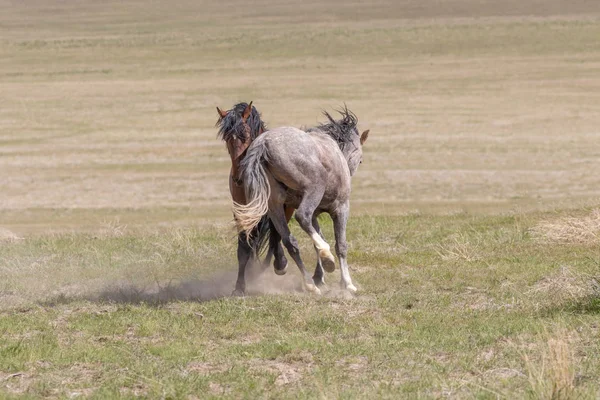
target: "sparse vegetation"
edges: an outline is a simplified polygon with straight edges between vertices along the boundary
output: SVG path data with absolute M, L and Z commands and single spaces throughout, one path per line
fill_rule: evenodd
M 137 395 L 152 397 L 184 397 L 195 392 L 230 397 L 406 397 L 481 397 L 592 398 L 597 397 L 599 357 L 597 316 L 599 311 L 597 248 L 581 244 L 546 244 L 521 233 L 548 217 L 535 214 L 496 217 L 462 214 L 453 216 L 355 217 L 349 227 L 353 273 L 360 290 L 357 298 L 337 289 L 338 272 L 327 276 L 330 290 L 321 298 L 302 293 L 299 274 L 293 267 L 284 278 L 255 268 L 249 284 L 250 298 L 230 298 L 235 279 L 234 241 L 225 226 L 154 231 L 116 231 L 98 236 L 80 233 L 45 236 L 7 243 L 0 250 L 1 270 L 0 357 L 4 393 L 40 396 L 68 396 L 79 393 L 105 397 Z M 453 243 L 458 236 L 463 246 L 475 246 L 479 257 L 469 260 L 441 255 L 437 243 Z M 304 240 L 303 252 L 310 263 L 315 262 L 309 240 Z M 402 226 L 411 226 L 393 246 L 390 241 Z M 332 236 L 330 223 L 323 221 L 327 238 Z
M 591 399 L 600 397 L 600 328 L 600 263 L 598 198 L 600 194 L 599 110 L 600 8 L 589 1 L 451 0 L 431 4 L 419 1 L 331 2 L 151 2 L 133 0 L 98 2 L 86 1 L 0 2 L 0 398 L 488 398 Z M 215 136 L 216 107 L 251 99 L 271 126 L 315 124 L 321 109 L 347 104 L 371 132 L 363 163 L 355 179 L 348 234 L 352 275 L 360 291 L 356 297 L 338 289 L 339 271 L 326 277 L 330 288 L 321 298 L 304 294 L 294 265 L 284 278 L 254 267 L 245 298 L 229 298 L 235 279 L 235 242 L 227 187 L 228 155 Z M 315 262 L 311 243 L 291 224 L 309 266 Z M 322 220 L 326 237 L 332 242 L 330 220 Z

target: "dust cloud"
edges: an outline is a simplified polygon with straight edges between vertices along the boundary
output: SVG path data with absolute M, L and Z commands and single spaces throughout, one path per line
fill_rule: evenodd
M 129 282 L 120 282 L 109 284 L 93 295 L 87 296 L 87 300 L 104 302 L 127 303 L 139 303 L 160 304 L 175 301 L 195 301 L 202 302 L 231 296 L 234 289 L 237 276 L 237 270 L 233 268 L 229 270 L 218 273 L 203 279 L 190 278 L 174 281 L 143 286 Z M 261 265 L 254 265 L 246 271 L 246 295 L 297 293 L 303 293 L 300 276 L 289 271 L 285 276 L 277 276 L 269 266 L 265 268 Z

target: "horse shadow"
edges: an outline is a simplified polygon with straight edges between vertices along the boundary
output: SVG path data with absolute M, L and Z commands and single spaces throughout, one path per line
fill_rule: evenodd
M 174 302 L 204 302 L 231 297 L 236 281 L 236 271 L 230 270 L 217 273 L 213 275 L 202 279 L 194 278 L 181 279 L 142 285 L 138 283 L 129 281 L 111 282 L 91 293 L 79 293 L 75 294 L 61 293 L 39 303 L 43 306 L 54 306 L 82 301 L 87 301 L 95 303 L 104 303 L 159 306 Z M 246 296 L 253 296 L 269 294 L 283 294 L 304 293 L 300 278 L 289 273 L 284 276 L 279 276 L 274 273 L 271 268 L 263 269 L 259 266 L 254 266 L 247 271 L 247 283 Z

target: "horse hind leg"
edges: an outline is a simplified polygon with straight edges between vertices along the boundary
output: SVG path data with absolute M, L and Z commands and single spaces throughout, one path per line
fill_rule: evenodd
M 324 240 L 321 234 L 317 231 L 313 225 L 313 217 L 316 209 L 324 193 L 316 192 L 306 193 L 305 194 L 296 212 L 296 219 L 303 230 L 310 236 L 317 251 L 318 257 L 321 262 L 323 269 L 328 272 L 333 272 L 335 269 L 335 258 L 331 252 L 329 244 Z
M 285 216 L 284 210 L 281 204 L 276 204 L 269 207 L 269 216 L 275 228 L 280 235 L 283 243 L 291 257 L 297 265 L 303 277 L 303 283 L 306 290 L 317 294 L 321 293 L 318 287 L 314 285 L 311 275 L 307 271 L 301 259 L 297 240 L 291 235 Z
M 288 262 L 283 251 L 281 243 L 281 237 L 275 228 L 272 221 L 269 219 L 270 228 L 270 232 L 268 250 L 264 262 L 264 269 L 268 268 L 272 258 L 274 257 L 273 265 L 274 271 L 277 275 L 285 275 L 287 271 L 287 266 Z M 286 222 L 288 224 L 294 212 L 294 209 L 284 205 L 284 210 Z
M 270 222 L 271 228 L 269 248 L 270 252 L 272 250 L 275 258 L 273 263 L 274 271 L 277 275 L 285 275 L 287 271 L 287 265 L 288 263 L 282 248 L 281 241 L 281 237 L 279 233 L 276 229 L 272 221 Z
M 263 261 L 263 270 L 266 270 L 269 266 L 274 255 L 274 250 L 271 245 L 271 242 L 270 242 L 267 252 Z
M 317 287 L 321 287 L 325 285 L 324 274 L 323 268 L 321 260 L 319 256 L 319 251 L 315 245 L 314 247 L 317 254 L 317 263 L 313 277 L 313 281 Z M 312 224 L 314 228 L 324 240 L 324 237 L 321 230 L 317 219 L 317 215 L 313 213 Z
M 273 242 L 272 246 L 274 250 L 275 259 L 273 264 L 275 273 L 278 275 L 285 275 L 287 271 L 287 266 L 288 262 L 283 251 L 281 243 L 281 237 L 271 222 L 271 230 L 272 234 L 271 238 Z M 290 223 L 289 222 L 294 212 L 294 208 L 290 207 L 284 205 L 284 210 L 286 223 Z
M 269 239 L 266 256 L 262 262 L 263 272 L 270 266 L 272 259 L 273 263 L 274 270 L 277 275 L 285 275 L 287 271 L 287 266 L 288 262 L 283 251 L 281 243 L 281 237 L 274 227 L 272 222 L 269 221 L 270 226 Z
M 255 227 L 250 238 L 250 241 L 255 252 L 259 254 L 261 250 L 263 240 L 267 239 L 267 251 L 262 263 L 262 268 L 264 272 L 269 266 L 274 257 L 273 266 L 277 275 L 284 275 L 287 271 L 287 261 L 281 245 L 281 237 L 273 225 L 272 221 L 265 215 L 257 227 Z
M 349 205 L 345 204 L 344 206 L 338 208 L 335 213 L 331 214 L 333 222 L 336 242 L 336 252 L 339 258 L 341 274 L 341 286 L 352 292 L 356 292 L 357 288 L 353 284 L 351 279 L 347 262 L 347 252 L 346 229 L 347 221 L 349 213 Z

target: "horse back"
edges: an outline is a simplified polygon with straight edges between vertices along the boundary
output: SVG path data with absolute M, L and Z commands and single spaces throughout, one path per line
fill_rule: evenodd
M 347 164 L 341 151 L 336 143 L 326 135 L 312 132 L 308 133 L 292 127 L 284 127 L 274 129 L 265 133 L 252 144 L 260 146 L 263 141 L 266 148 L 266 165 L 273 178 L 291 191 L 300 195 L 307 191 L 322 191 L 324 200 L 331 201 L 349 196 L 350 188 L 350 175 Z

